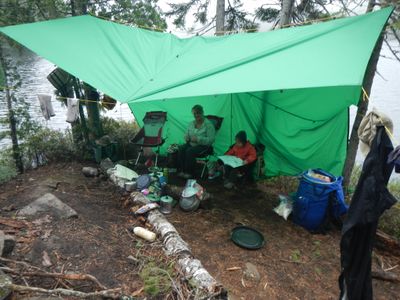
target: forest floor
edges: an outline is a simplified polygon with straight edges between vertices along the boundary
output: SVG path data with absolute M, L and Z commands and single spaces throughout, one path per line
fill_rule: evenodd
M 189 243 L 193 253 L 213 276 L 224 285 L 233 299 L 338 299 L 339 295 L 338 278 L 340 274 L 340 250 L 339 246 L 341 235 L 339 230 L 333 230 L 324 235 L 320 234 L 312 234 L 288 220 L 286 221 L 272 210 L 279 204 L 278 195 L 296 192 L 296 183 L 281 178 L 256 184 L 245 184 L 234 190 L 228 191 L 222 187 L 222 182 L 203 182 L 208 192 L 214 196 L 207 209 L 201 209 L 193 213 L 185 213 L 176 208 L 169 218 L 170 222 L 175 226 L 185 241 Z M 266 242 L 264 247 L 258 250 L 246 250 L 234 245 L 230 239 L 231 230 L 238 225 L 252 226 L 263 234 Z M 399 277 L 400 273 L 400 256 L 375 250 L 373 254 L 373 270 L 389 269 Z M 389 282 L 373 279 L 374 299 L 399 299 L 400 283 Z M 246 280 L 245 271 L 247 262 L 257 267 L 259 280 Z
M 109 289 L 121 288 L 123 294 L 141 296 L 149 295 L 156 299 L 164 299 L 172 294 L 169 276 L 180 276 L 173 271 L 174 261 L 166 258 L 162 248 L 162 241 L 157 241 L 150 244 L 133 235 L 132 228 L 138 221 L 130 214 L 126 196 L 123 196 L 113 184 L 99 178 L 88 178 L 82 175 L 82 165 L 74 163 L 47 166 L 27 172 L 0 186 L 0 230 L 16 236 L 17 243 L 13 253 L 9 258 L 12 262 L 0 262 L 10 268 L 20 269 L 21 264 L 13 261 L 23 261 L 46 272 L 57 273 L 70 273 L 89 274 L 96 277 L 101 284 Z M 75 218 L 64 219 L 46 215 L 31 217 L 22 220 L 16 215 L 17 211 L 47 193 L 51 193 L 75 210 L 79 215 Z M 78 291 L 91 292 L 100 289 L 91 281 L 56 280 L 44 277 L 28 277 L 13 275 L 14 283 L 48 289 L 61 288 L 70 288 Z M 155 267 L 166 270 L 171 274 L 158 274 L 152 279 L 150 274 Z M 52 265 L 48 266 L 43 265 L 46 251 Z M 18 299 L 28 295 L 18 294 Z
M 82 165 L 75 163 L 46 166 L 26 173 L 0 186 L 0 229 L 16 236 L 18 245 L 9 259 L 25 262 L 50 272 L 70 272 L 90 274 L 96 277 L 100 283 L 108 288 L 122 288 L 125 293 L 148 299 L 174 299 L 169 290 L 161 291 L 145 284 L 144 271 L 148 265 L 170 270 L 174 262 L 167 259 L 162 250 L 161 242 L 145 243 L 131 233 L 131 228 L 137 221 L 130 215 L 126 200 L 110 182 L 99 179 L 84 177 L 81 172 Z M 200 259 L 205 267 L 229 292 L 232 299 L 337 299 L 339 294 L 338 281 L 340 270 L 340 231 L 334 230 L 324 235 L 312 234 L 275 214 L 272 209 L 278 204 L 278 194 L 292 192 L 287 184 L 277 181 L 270 181 L 259 184 L 249 184 L 228 192 L 223 189 L 221 183 L 217 182 L 202 182 L 203 186 L 214 196 L 206 209 L 200 209 L 193 213 L 185 213 L 175 207 L 172 214 L 167 216 L 190 247 L 196 258 Z M 78 218 L 60 219 L 44 216 L 37 219 L 25 219 L 23 227 L 17 228 L 2 224 L 2 219 L 15 218 L 16 212 L 42 195 L 50 192 L 78 212 Z M 256 228 L 264 235 L 266 242 L 262 249 L 250 251 L 237 247 L 230 239 L 230 232 L 238 223 Z M 48 288 L 69 287 L 86 292 L 95 290 L 92 282 L 29 278 L 16 275 L 14 279 L 17 283 Z M 373 270 L 394 268 L 390 271 L 400 277 L 400 257 L 375 249 L 373 259 Z M 373 279 L 374 299 L 397 299 L 400 292 L 400 283 L 382 281 Z M 246 262 L 256 266 L 259 277 L 250 279 L 244 275 Z M 44 252 L 48 253 L 52 266 L 43 266 Z M 185 181 L 173 180 L 174 184 L 183 185 Z M 16 268 L 14 263 L 6 263 L 7 267 Z M 170 271 L 177 278 L 179 274 Z

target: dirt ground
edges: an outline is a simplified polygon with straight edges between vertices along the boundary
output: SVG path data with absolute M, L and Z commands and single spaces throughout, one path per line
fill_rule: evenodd
M 277 183 L 264 185 L 249 184 L 232 191 L 223 190 L 221 183 L 201 182 L 213 196 L 207 209 L 200 209 L 193 213 L 184 213 L 176 207 L 168 218 L 176 227 L 185 241 L 189 243 L 193 253 L 213 276 L 223 284 L 233 299 L 337 299 L 339 290 L 337 280 L 340 271 L 339 232 L 334 230 L 325 235 L 313 235 L 276 215 L 272 210 L 278 203 L 277 196 L 284 188 Z M 28 172 L 7 183 L 0 186 L 0 199 L 1 217 L 12 218 L 18 210 L 49 191 L 77 211 L 78 217 L 74 219 L 56 219 L 45 216 L 35 219 L 27 220 L 25 228 L 15 229 L 0 224 L 0 228 L 17 235 L 18 243 L 11 259 L 24 261 L 52 272 L 66 272 L 70 271 L 94 275 L 107 288 L 122 287 L 127 294 L 137 293 L 138 297 L 144 297 L 143 281 L 138 274 L 144 263 L 167 264 L 160 242 L 147 244 L 134 237 L 128 230 L 136 222 L 124 204 L 124 198 L 113 185 L 98 178 L 87 178 L 81 175 L 81 164 L 70 163 L 43 167 L 37 170 Z M 263 233 L 267 243 L 262 249 L 252 251 L 239 248 L 230 241 L 230 230 L 239 224 L 249 225 Z M 373 280 L 375 299 L 399 299 L 400 284 Z M 33 280 L 28 278 L 29 284 L 39 284 L 48 288 L 69 286 L 84 291 L 93 291 L 93 283 L 49 280 Z M 400 264 L 400 258 L 376 250 L 373 269 L 390 268 Z M 246 262 L 254 264 L 260 273 L 260 281 L 244 279 L 243 272 Z M 52 266 L 42 267 L 43 250 L 49 254 Z M 175 185 L 183 185 L 184 181 L 171 179 Z M 400 267 L 396 267 L 391 271 L 400 276 Z M 164 295 L 146 299 L 165 299 Z M 127 259 L 129 255 L 134 256 L 138 261 Z M 23 284 L 23 280 L 16 276 L 17 283 Z
M 340 271 L 340 232 L 335 230 L 325 235 L 312 234 L 277 215 L 272 209 L 278 204 L 278 193 L 283 191 L 276 183 L 263 185 L 257 184 L 244 185 L 233 191 L 226 191 L 220 183 L 204 182 L 207 189 L 214 197 L 208 210 L 201 209 L 193 213 L 185 213 L 176 208 L 169 219 L 176 227 L 185 241 L 189 243 L 195 256 L 200 259 L 210 273 L 226 287 L 234 299 L 338 299 L 339 292 L 338 283 L 338 278 Z M 266 242 L 265 246 L 259 250 L 245 250 L 232 243 L 230 236 L 231 229 L 240 224 L 248 225 L 257 229 L 264 235 Z M 395 283 L 373 280 L 375 299 L 400 299 L 400 283 Z M 373 269 L 381 269 L 380 264 L 387 268 L 393 267 L 400 264 L 400 258 L 376 251 L 374 255 L 374 262 Z M 247 262 L 254 264 L 260 273 L 260 281 L 249 281 L 244 279 L 243 270 Z M 395 267 L 392 271 L 400 277 L 400 268 Z M 237 270 L 228 271 L 229 267 Z M 184 184 L 178 180 L 177 184 Z
M 160 266 L 166 263 L 161 241 L 149 244 L 135 237 L 130 231 L 136 220 L 129 214 L 129 209 L 123 205 L 124 198 L 111 183 L 97 178 L 86 178 L 81 174 L 82 165 L 72 163 L 47 166 L 26 173 L 7 183 L 0 186 L 0 205 L 2 218 L 13 218 L 17 210 L 23 207 L 42 195 L 49 192 L 77 211 L 79 217 L 68 219 L 57 219 L 48 215 L 26 219 L 24 227 L 18 229 L 0 224 L 0 229 L 17 236 L 17 245 L 10 259 L 26 262 L 48 272 L 70 272 L 91 274 L 96 277 L 101 284 L 108 288 L 122 288 L 125 294 L 136 294 L 144 296 L 143 287 L 143 281 L 139 276 L 139 272 L 145 263 L 154 263 Z M 77 290 L 88 292 L 94 291 L 97 287 L 89 281 L 64 281 L 60 282 L 45 278 L 26 278 L 28 285 L 46 288 L 66 288 L 70 287 Z M 48 267 L 42 265 L 44 250 L 49 256 L 52 266 Z M 16 283 L 25 284 L 20 277 L 14 276 Z M 8 263 L 8 267 L 18 267 L 14 264 Z M 127 259 L 130 255 L 138 260 Z

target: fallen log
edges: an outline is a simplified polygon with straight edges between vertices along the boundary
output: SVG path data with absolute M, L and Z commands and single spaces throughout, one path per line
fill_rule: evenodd
M 93 292 L 87 293 L 73 290 L 65 289 L 60 288 L 47 290 L 48 289 L 18 285 L 7 282 L 5 283 L 0 283 L 0 288 L 6 288 L 10 289 L 15 292 L 28 293 L 38 293 L 42 294 L 59 296 L 72 297 L 76 297 L 84 299 L 100 297 L 104 298 L 119 299 L 121 295 L 121 288 L 104 290 Z
M 97 285 L 101 289 L 105 290 L 108 288 L 103 285 L 93 276 L 89 274 L 74 274 L 76 273 L 70 274 L 59 273 L 37 272 L 20 272 L 16 270 L 6 267 L 0 267 L 0 270 L 4 271 L 4 272 L 16 275 L 28 277 L 48 277 L 60 279 L 70 280 L 87 281 L 91 281 Z
M 371 275 L 373 276 L 371 277 L 380 280 L 394 282 L 400 282 L 400 279 L 398 275 L 392 272 L 378 271 L 372 271 Z
M 223 292 L 223 288 L 208 272 L 202 265 L 200 261 L 194 258 L 188 245 L 180 236 L 175 227 L 157 210 L 149 211 L 148 217 L 148 221 L 154 228 L 156 232 L 160 235 L 165 247 L 165 251 L 167 255 L 176 257 L 178 258 L 177 262 L 185 277 L 200 290 L 206 291 L 208 295 Z M 130 195 L 133 202 L 142 204 L 148 204 L 149 200 L 143 195 L 137 192 L 134 192 Z

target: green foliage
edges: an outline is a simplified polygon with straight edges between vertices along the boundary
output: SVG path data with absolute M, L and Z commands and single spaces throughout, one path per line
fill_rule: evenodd
M 70 161 L 78 158 L 78 152 L 76 147 L 73 142 L 71 131 L 62 132 L 57 130 L 53 130 L 45 127 L 40 127 L 35 133 L 25 139 L 21 146 L 22 146 L 23 156 L 26 161 L 31 161 L 35 165 L 42 165 L 47 163 L 65 161 Z
M 301 253 L 299 249 L 294 249 L 296 250 L 293 250 L 290 256 L 291 261 L 295 262 L 297 263 L 301 261 Z
M 0 2 L 0 26 L 12 25 L 16 24 L 32 22 L 56 18 L 66 15 L 68 6 L 66 2 L 61 0 L 27 0 L 23 1 L 9 0 L 5 0 Z
M 8 149 L 2 149 L 0 152 L 0 184 L 7 181 L 11 179 L 17 175 L 17 172 L 14 161 L 13 162 L 12 156 L 11 149 L 6 148 Z
M 313 243 L 313 247 L 314 245 L 312 252 L 313 257 L 316 258 L 320 258 L 321 256 L 320 248 L 321 242 L 320 240 L 314 240 Z
M 379 229 L 388 234 L 400 240 L 400 204 L 398 203 L 395 205 L 390 209 L 384 212 L 379 221 Z
M 246 30 L 250 32 L 250 30 L 257 31 L 258 25 L 254 21 L 249 19 L 249 14 L 242 9 L 243 4 L 239 1 L 233 1 L 234 5 L 230 5 L 230 1 L 227 9 L 225 13 L 225 30 L 229 31 L 240 30 L 238 29 Z
M 160 9 L 157 4 L 158 0 L 139 0 L 135 1 L 127 0 L 105 1 L 98 0 L 89 3 L 88 8 L 91 13 L 97 15 L 117 21 L 121 21 L 141 27 L 158 29 L 163 30 L 167 29 L 167 24 Z
M 355 165 L 353 169 L 350 181 L 349 188 L 352 191 L 354 191 L 358 182 L 362 169 L 362 165 Z M 392 194 L 394 196 L 399 200 L 400 200 L 400 180 L 397 178 L 393 178 L 395 179 L 390 180 L 388 184 L 388 188 L 389 190 Z
M 359 178 L 361 174 L 362 169 L 362 165 L 354 165 L 350 179 L 349 186 L 349 191 L 350 193 L 354 191 L 358 182 Z
M 132 122 L 121 120 L 118 121 L 110 118 L 104 117 L 102 119 L 102 123 L 104 134 L 109 136 L 111 140 L 117 143 L 122 152 L 120 156 L 124 159 L 129 159 L 131 155 L 130 155 L 133 149 L 132 145 L 130 144 L 130 140 L 136 135 L 139 130 L 139 126 L 136 122 Z
M 390 235 L 394 236 L 400 240 L 400 203 L 397 203 L 388 210 L 384 212 L 379 221 L 379 229 Z M 388 183 L 388 188 L 392 195 L 398 199 L 399 202 L 400 198 L 400 179 L 393 179 Z M 362 165 L 356 165 L 353 170 L 350 182 L 350 187 L 353 191 L 356 186 L 362 170 Z
M 390 209 L 384 212 L 384 213 L 380 219 L 379 226 L 380 229 L 388 234 L 393 236 L 400 240 L 400 201 Z M 400 179 L 394 179 L 388 183 L 388 188 L 392 195 L 397 198 L 398 202 L 400 199 Z
M 166 294 L 172 290 L 172 278 L 175 278 L 173 263 L 168 263 L 170 264 L 164 266 L 160 266 L 153 261 L 150 261 L 144 266 L 139 274 L 140 278 L 144 281 L 144 291 L 149 295 L 154 297 L 159 296 Z
M 255 15 L 258 20 L 265 22 L 271 22 L 275 21 L 279 14 L 279 10 L 274 8 L 266 7 L 262 6 L 258 8 L 257 8 L 255 12 Z
M 172 9 L 164 14 L 168 17 L 174 17 L 173 23 L 176 27 L 180 28 L 184 28 L 186 23 L 186 17 L 191 8 L 200 2 L 199 0 L 192 0 L 182 3 L 174 3 L 168 4 Z M 194 16 L 195 18 L 195 22 L 199 21 L 203 24 L 205 24 L 207 20 L 206 16 L 207 16 L 208 5 L 209 1 L 204 2 L 202 7 L 198 9 Z
M 194 23 L 199 23 L 206 26 L 201 29 L 205 31 L 211 27 L 215 20 L 215 16 L 209 16 L 208 10 L 209 12 L 210 5 L 214 5 L 215 2 L 208 0 L 191 0 L 181 3 L 169 4 L 171 9 L 164 14 L 168 17 L 174 17 L 173 24 L 179 28 L 185 28 L 187 15 L 192 11 L 192 15 L 194 18 Z M 225 30 L 229 31 L 233 31 L 241 29 L 254 29 L 255 32 L 258 26 L 252 19 L 248 18 L 252 15 L 243 10 L 241 1 L 239 0 L 227 1 L 227 7 L 225 11 Z

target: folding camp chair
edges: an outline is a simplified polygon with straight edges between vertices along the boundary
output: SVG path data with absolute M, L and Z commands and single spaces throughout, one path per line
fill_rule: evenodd
M 155 167 L 157 167 L 158 157 L 160 151 L 160 147 L 164 144 L 165 140 L 162 136 L 162 132 L 164 124 L 167 120 L 167 113 L 160 111 L 153 111 L 151 112 L 147 112 L 143 120 L 143 126 L 134 138 L 130 141 L 133 145 L 140 146 L 140 150 L 137 157 L 135 162 L 135 166 L 137 165 L 145 147 L 150 147 L 152 148 L 157 147 L 156 154 Z
M 203 164 L 203 166 L 200 179 L 201 178 L 203 178 L 205 171 L 207 167 L 207 164 L 214 152 L 213 146 L 210 146 L 209 148 L 202 153 L 196 158 L 196 162 L 200 164 Z M 209 115 L 205 116 L 214 126 L 216 132 L 221 128 L 223 120 L 223 119 L 224 118 L 213 115 Z

